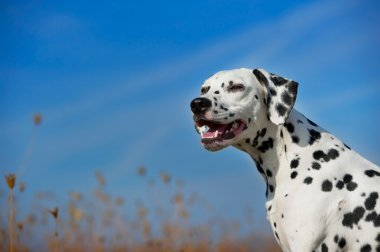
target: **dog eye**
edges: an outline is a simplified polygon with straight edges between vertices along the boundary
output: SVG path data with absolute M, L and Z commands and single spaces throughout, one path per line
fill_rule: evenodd
M 234 92 L 237 91 L 241 91 L 245 89 L 244 85 L 240 84 L 234 84 L 228 87 L 228 91 Z
M 209 91 L 210 87 L 211 86 L 205 86 L 207 87 L 202 87 L 201 90 L 201 94 L 205 94 Z

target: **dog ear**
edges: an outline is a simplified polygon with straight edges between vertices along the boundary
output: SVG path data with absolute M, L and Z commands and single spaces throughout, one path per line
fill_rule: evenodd
M 264 102 L 267 107 L 268 117 L 273 123 L 277 125 L 284 124 L 287 118 L 295 103 L 296 97 L 297 95 L 298 83 L 268 72 L 262 69 L 254 69 L 253 73 L 260 84 L 264 87 L 265 97 Z

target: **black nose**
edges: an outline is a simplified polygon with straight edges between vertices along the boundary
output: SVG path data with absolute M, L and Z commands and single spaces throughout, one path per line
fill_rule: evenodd
M 194 100 L 192 100 L 190 105 L 191 109 L 194 114 L 199 114 L 203 113 L 212 106 L 212 102 L 208 99 L 206 98 L 202 98 L 203 97 L 199 98 L 195 98 Z

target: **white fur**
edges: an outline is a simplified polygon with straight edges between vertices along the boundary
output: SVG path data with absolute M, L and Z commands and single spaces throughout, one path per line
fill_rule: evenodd
M 267 187 L 267 216 L 277 240 L 283 251 L 301 252 L 322 251 L 365 251 L 370 247 L 372 251 L 380 251 L 380 200 L 376 195 L 380 196 L 380 171 L 379 167 L 363 158 L 334 136 L 312 122 L 293 108 L 296 96 L 297 83 L 284 78 L 279 80 L 287 82 L 277 86 L 272 77 L 280 77 L 263 70 L 238 69 L 218 72 L 201 85 L 210 89 L 199 97 L 212 100 L 212 106 L 202 115 L 195 115 L 214 122 L 226 124 L 238 119 L 247 122 L 247 129 L 229 141 L 224 141 L 205 147 L 210 150 L 215 151 L 231 145 L 247 153 L 254 159 Z M 291 96 L 292 104 L 285 104 L 286 116 L 281 116 L 276 108 L 283 103 L 283 93 L 293 89 Z M 245 90 L 228 91 L 229 82 L 243 85 Z M 264 76 L 268 82 L 261 80 L 257 76 Z M 271 88 L 274 95 L 269 98 Z

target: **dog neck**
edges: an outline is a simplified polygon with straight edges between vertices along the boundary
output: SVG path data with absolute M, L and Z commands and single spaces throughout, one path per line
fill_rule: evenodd
M 314 124 L 297 111 L 293 110 L 283 125 L 275 125 L 265 117 L 266 118 L 259 118 L 246 130 L 249 130 L 248 137 L 244 138 L 238 143 L 233 146 L 249 154 L 256 164 L 257 169 L 264 179 L 266 183 L 266 196 L 268 200 L 273 198 L 277 187 L 281 182 L 285 182 L 293 176 L 296 176 L 296 172 L 288 176 L 289 171 L 292 167 L 297 165 L 297 155 L 290 157 L 287 153 L 300 153 L 302 147 L 299 145 L 300 137 L 294 134 L 295 131 L 302 133 L 307 130 L 302 124 Z M 265 122 L 260 125 L 256 122 L 260 121 Z

